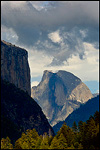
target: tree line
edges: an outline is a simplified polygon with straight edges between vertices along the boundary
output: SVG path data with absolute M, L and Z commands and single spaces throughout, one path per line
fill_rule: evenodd
M 80 121 L 79 120 L 78 126 L 74 120 L 74 122 L 72 127 L 67 126 L 67 125 L 65 122 L 55 136 L 50 136 L 46 133 L 42 134 L 44 135 L 39 135 L 37 131 L 35 129 L 29 130 L 29 129 L 22 133 L 21 137 L 18 139 L 16 141 L 14 145 L 12 144 L 10 139 L 9 137 L 3 138 L 1 140 L 1 149 L 100 149 L 99 144 L 99 113 L 97 110 L 94 115 L 89 118 L 86 122 Z

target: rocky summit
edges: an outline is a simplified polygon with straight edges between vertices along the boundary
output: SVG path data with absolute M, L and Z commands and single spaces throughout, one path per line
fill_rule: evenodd
M 77 77 L 71 73 L 66 71 L 60 70 L 56 73 L 54 73 L 51 71 L 45 70 L 41 81 L 37 86 L 32 87 L 31 91 L 31 95 L 41 107 L 42 109 L 49 121 L 52 126 L 56 124 L 57 122 L 62 121 L 71 113 L 77 108 L 79 108 L 81 103 L 85 103 L 86 102 L 93 97 L 93 96 L 88 87 Z
M 15 84 L 16 86 L 17 87 L 25 91 L 26 93 L 27 91 L 29 95 L 31 95 L 31 91 L 30 74 L 30 70 L 28 62 L 28 52 L 24 49 L 11 44 L 12 43 L 4 42 L 6 41 L 1 41 L 1 78 L 5 80 L 10 82 L 11 83 Z

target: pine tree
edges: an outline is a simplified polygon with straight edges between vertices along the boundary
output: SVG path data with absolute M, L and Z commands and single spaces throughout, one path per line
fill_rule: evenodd
M 94 119 L 91 119 L 87 125 L 88 130 L 87 131 L 86 135 L 86 139 L 88 143 L 88 147 L 90 145 L 94 145 L 95 143 L 94 142 L 97 135 L 97 127 L 96 127 Z
M 24 149 L 35 149 L 37 141 L 38 141 L 39 136 L 35 129 L 31 130 L 27 129 L 29 130 L 26 130 L 26 133 L 22 133 L 21 138 L 18 139 L 15 143 L 15 149 L 19 148 Z
M 72 128 L 74 132 L 77 132 L 77 126 L 75 121 L 74 120 Z
M 1 149 L 13 149 L 13 144 L 12 146 L 11 141 L 9 137 L 6 137 L 6 139 L 4 138 L 1 139 Z
M 94 120 L 96 125 L 99 124 L 99 112 L 97 110 L 94 115 Z
M 36 143 L 35 147 L 36 149 L 40 149 L 41 143 L 43 139 L 42 135 L 40 135 Z
M 48 141 L 49 145 L 50 146 L 53 139 L 53 136 L 50 136 Z
M 78 129 L 81 133 L 83 123 L 84 122 L 80 121 L 78 123 Z
M 79 136 L 78 138 L 80 139 L 79 142 L 80 143 L 84 146 L 83 147 L 84 149 L 87 145 L 86 135 L 87 131 L 87 124 L 84 122 L 79 122 L 79 124 L 80 128 L 79 126 L 80 130 L 78 137 Z
M 66 149 L 68 146 L 67 142 L 63 134 L 61 133 L 58 139 L 58 141 L 60 149 Z
M 40 149 L 48 149 L 49 147 L 49 137 L 46 132 L 43 136 L 43 139 L 40 146 Z
M 62 133 L 65 138 L 67 142 L 68 146 L 71 146 L 74 141 L 74 133 L 72 129 L 64 123 L 60 129 L 61 130 L 57 133 L 57 137 L 58 139 L 61 133 Z
M 50 147 L 50 149 L 61 149 L 59 145 L 59 143 L 57 137 L 55 136 L 52 141 Z
M 80 143 L 78 147 L 78 149 L 83 149 L 83 147 L 81 143 Z
M 75 148 L 78 148 L 79 144 L 78 142 L 75 142 L 74 145 Z

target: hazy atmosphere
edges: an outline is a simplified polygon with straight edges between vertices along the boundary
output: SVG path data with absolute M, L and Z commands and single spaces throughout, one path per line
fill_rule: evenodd
M 25 48 L 28 52 L 30 69 L 31 69 L 31 86 L 37 85 L 41 80 L 44 70 L 51 70 L 55 72 L 59 70 L 63 70 L 68 71 L 79 77 L 84 83 L 88 86 L 92 93 L 97 93 L 99 89 L 99 1 L 40 1 L 1 1 L 1 39 L 21 47 Z

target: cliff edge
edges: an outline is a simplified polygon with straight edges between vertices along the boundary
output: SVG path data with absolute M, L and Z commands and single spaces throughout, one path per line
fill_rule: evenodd
M 1 41 L 1 78 L 5 80 L 10 82 L 11 83 L 15 84 L 16 86 L 17 87 L 25 91 L 26 93 L 27 91 L 29 95 L 31 95 L 31 91 L 30 74 L 30 70 L 28 62 L 28 52 L 26 50 L 11 44 L 12 43 L 4 42 L 6 41 Z

